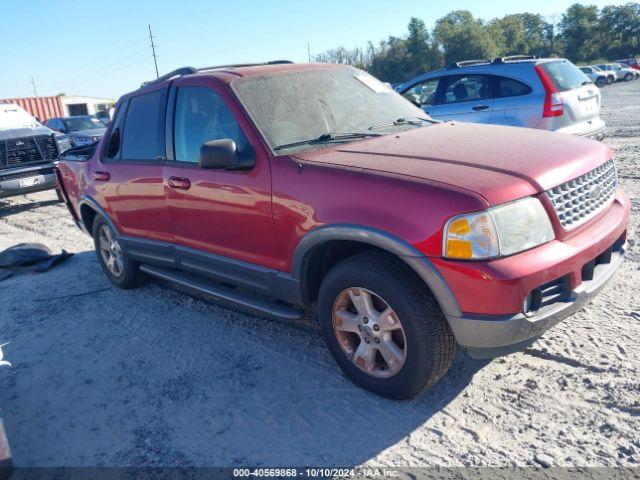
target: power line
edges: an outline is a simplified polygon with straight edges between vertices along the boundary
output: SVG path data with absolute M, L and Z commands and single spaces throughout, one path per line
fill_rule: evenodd
M 157 78 L 159 78 L 159 74 L 158 69 L 156 55 L 155 50 L 155 46 L 153 41 L 153 37 L 150 24 L 149 26 L 148 24 L 149 32 L 149 38 L 151 43 L 152 53 L 153 56 L 156 73 Z

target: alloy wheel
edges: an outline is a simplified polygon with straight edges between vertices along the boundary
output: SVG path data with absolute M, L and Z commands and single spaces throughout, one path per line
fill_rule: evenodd
M 351 361 L 361 370 L 374 377 L 381 378 L 390 378 L 400 371 L 405 362 L 407 353 L 407 345 L 405 333 L 400 320 L 396 313 L 383 298 L 371 291 L 360 287 L 352 287 L 342 291 L 337 297 L 334 303 L 332 319 L 334 333 L 342 350 Z
M 120 277 L 123 273 L 124 269 L 124 260 L 122 250 L 117 240 L 110 229 L 107 225 L 102 225 L 99 230 L 98 243 L 101 257 L 109 272 L 116 277 Z

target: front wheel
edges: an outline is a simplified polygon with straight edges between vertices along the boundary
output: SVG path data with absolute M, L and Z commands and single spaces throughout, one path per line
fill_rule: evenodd
M 349 258 L 340 263 L 329 272 L 322 283 L 319 296 L 320 323 L 325 342 L 334 359 L 350 379 L 362 387 L 382 396 L 397 399 L 407 399 L 415 396 L 438 381 L 447 372 L 455 353 L 455 339 L 433 296 L 422 281 L 400 259 L 373 252 L 366 252 Z
M 626 82 L 630 82 L 633 78 L 635 76 L 630 73 L 627 73 L 624 78 L 624 79 Z
M 601 77 L 596 80 L 596 86 L 600 88 L 602 88 L 606 83 L 605 79 Z

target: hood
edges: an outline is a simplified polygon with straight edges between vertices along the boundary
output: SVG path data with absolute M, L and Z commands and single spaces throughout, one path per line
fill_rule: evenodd
M 446 122 L 393 134 L 335 146 L 331 148 L 296 153 L 295 157 L 314 162 L 408 176 L 447 184 L 474 192 L 485 198 L 491 206 L 500 204 L 547 190 L 592 170 L 610 158 L 611 150 L 602 143 L 574 136 L 534 129 L 465 123 Z
M 40 125 L 41 126 L 27 127 L 22 127 L 6 129 L 0 129 L 0 140 L 26 137 L 40 135 L 50 135 L 56 132 L 47 127 Z
M 94 128 L 96 129 L 92 129 L 78 130 L 70 133 L 71 136 L 101 136 L 105 134 L 106 128 Z

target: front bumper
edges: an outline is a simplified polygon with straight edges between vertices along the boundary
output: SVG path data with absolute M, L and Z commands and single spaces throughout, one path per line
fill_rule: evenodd
M 584 281 L 561 300 L 540 309 L 535 315 L 527 317 L 522 313 L 504 316 L 487 316 L 469 315 L 461 317 L 447 317 L 458 343 L 467 347 L 468 353 L 475 358 L 488 358 L 506 354 L 522 349 L 523 345 L 531 342 L 547 330 L 578 311 L 591 301 L 594 296 L 601 290 L 612 277 L 624 259 L 626 244 L 613 245 L 610 262 L 595 266 L 592 280 Z
M 56 187 L 56 178 L 53 164 L 28 167 L 7 169 L 0 170 L 0 198 L 2 198 L 52 189 Z
M 601 141 L 605 135 L 606 124 L 601 118 L 595 118 L 590 120 L 577 123 L 555 130 L 556 132 L 561 133 L 580 136 Z
M 622 192 L 618 192 L 611 206 L 592 221 L 581 227 L 569 238 L 557 239 L 528 251 L 508 257 L 482 262 L 469 262 L 434 259 L 433 263 L 453 293 L 460 307 L 462 314 L 447 314 L 447 319 L 459 344 L 469 348 L 471 355 L 481 357 L 493 356 L 521 349 L 520 343 L 537 337 L 546 330 L 584 306 L 611 277 L 622 261 L 630 208 L 628 198 Z M 556 291 L 552 297 L 545 299 L 541 307 L 534 315 L 522 313 L 525 299 L 535 289 Z M 556 297 L 557 290 L 562 294 Z

